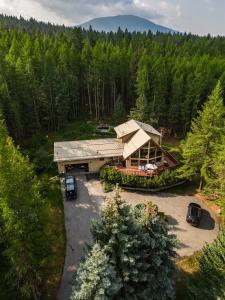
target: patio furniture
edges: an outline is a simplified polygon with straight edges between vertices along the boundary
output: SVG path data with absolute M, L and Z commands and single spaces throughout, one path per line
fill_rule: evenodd
M 157 165 L 155 164 L 146 164 L 145 167 L 146 172 L 148 170 L 153 170 L 153 171 L 158 169 Z

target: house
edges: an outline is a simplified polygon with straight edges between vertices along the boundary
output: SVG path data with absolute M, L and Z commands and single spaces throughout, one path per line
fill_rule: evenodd
M 83 169 L 87 172 L 98 172 L 102 166 L 109 164 L 114 165 L 123 172 L 130 173 L 135 173 L 144 176 L 152 175 L 152 172 L 147 172 L 147 169 L 155 165 L 155 171 L 161 171 L 165 169 L 177 167 L 178 163 L 169 153 L 162 149 L 161 144 L 161 134 L 150 125 L 134 120 L 130 120 L 114 128 L 117 135 L 117 138 L 109 138 L 92 140 L 88 140 L 61 142 L 54 143 L 54 160 L 58 165 L 58 169 L 60 173 L 64 173 L 72 168 L 73 169 Z

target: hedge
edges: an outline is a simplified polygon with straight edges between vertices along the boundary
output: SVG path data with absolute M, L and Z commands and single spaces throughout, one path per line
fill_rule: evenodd
M 167 170 L 163 172 L 159 175 L 156 175 L 152 177 L 146 177 L 135 175 L 126 174 L 115 169 L 114 167 L 106 166 L 100 172 L 100 179 L 104 181 L 105 182 L 113 184 L 118 184 L 121 186 L 133 187 L 138 188 L 151 188 L 153 189 L 171 185 L 179 182 L 183 180 L 178 176 L 178 174 L 177 170 Z

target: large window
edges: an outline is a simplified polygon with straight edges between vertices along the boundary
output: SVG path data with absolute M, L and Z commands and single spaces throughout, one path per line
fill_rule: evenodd
M 137 151 L 131 155 L 131 159 L 134 158 L 136 159 L 139 158 L 139 150 Z
M 130 156 L 130 165 L 133 167 L 145 166 L 148 163 L 155 163 L 161 161 L 162 161 L 163 154 L 161 149 L 156 146 L 155 144 L 151 143 L 152 144 L 148 143 L 146 144 Z
M 131 160 L 131 166 L 138 167 L 139 163 L 139 160 Z
M 148 149 L 144 148 L 143 147 L 140 151 L 140 158 L 142 159 L 145 158 L 143 159 L 148 159 Z

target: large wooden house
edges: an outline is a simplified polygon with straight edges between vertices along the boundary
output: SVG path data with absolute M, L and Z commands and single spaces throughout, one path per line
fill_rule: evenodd
M 58 165 L 59 172 L 64 173 L 71 169 L 76 170 L 83 170 L 86 172 L 98 172 L 102 166 L 108 164 L 113 165 L 122 172 L 129 173 L 134 173 L 141 176 L 151 176 L 167 169 L 176 167 L 178 163 L 173 156 L 172 156 L 161 147 L 162 138 L 161 134 L 150 125 L 137 121 L 131 120 L 114 128 L 117 135 L 116 138 L 77 141 L 61 142 L 54 143 L 54 160 Z

